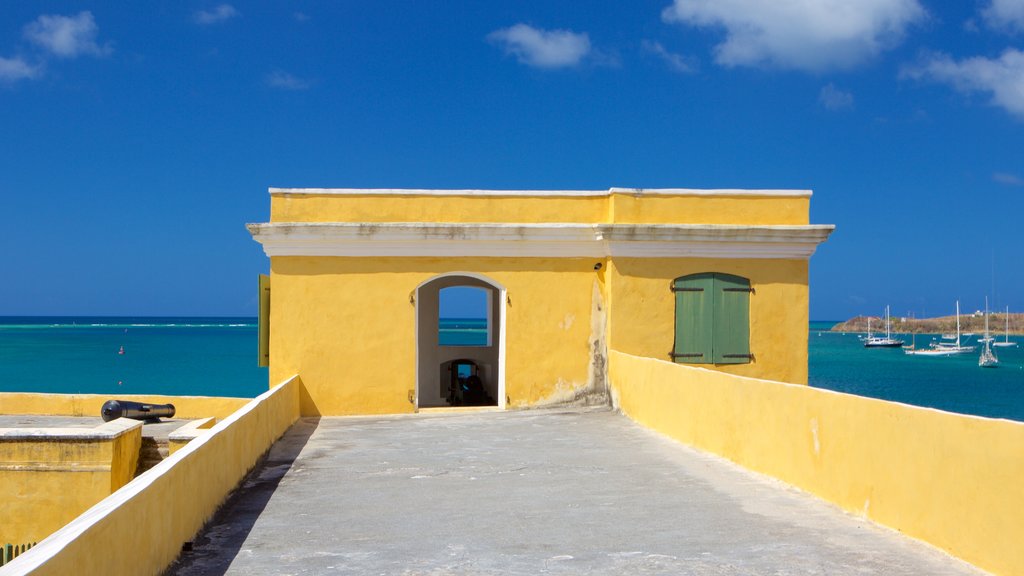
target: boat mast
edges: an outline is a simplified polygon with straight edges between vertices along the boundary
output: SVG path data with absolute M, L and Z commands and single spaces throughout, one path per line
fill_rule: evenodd
M 985 336 L 984 336 L 987 345 L 990 337 L 989 328 L 989 313 L 987 295 L 985 301 L 986 305 L 985 316 Z
M 956 346 L 959 348 L 961 344 L 960 339 L 960 314 L 959 299 L 956 302 L 956 317 L 957 331 Z

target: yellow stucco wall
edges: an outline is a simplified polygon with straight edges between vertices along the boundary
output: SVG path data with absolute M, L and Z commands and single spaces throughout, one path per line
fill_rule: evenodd
M 139 455 L 142 423 L 121 419 L 93 428 L 55 430 L 35 428 L 31 434 L 18 430 L 4 430 L 0 437 L 0 492 L 3 496 L 2 515 L 0 522 L 0 542 L 24 543 L 40 541 L 98 502 L 129 482 L 134 475 Z
M 271 196 L 271 222 L 461 222 L 576 223 L 626 223 L 751 224 L 799 225 L 808 223 L 809 198 L 797 196 L 773 197 L 639 194 L 623 193 L 579 197 L 481 196 L 378 195 L 287 194 L 276 193 Z
M 624 352 L 666 359 L 674 340 L 674 296 L 668 288 L 672 279 L 696 272 L 722 272 L 749 278 L 753 284 L 750 324 L 752 363 L 714 367 L 727 372 L 797 383 L 807 382 L 808 273 L 806 260 L 713 258 L 386 257 L 276 256 L 271 258 L 270 382 L 275 382 L 290 374 L 302 374 L 307 392 L 302 401 L 303 414 L 351 414 L 410 412 L 417 407 L 409 399 L 416 386 L 416 308 L 410 300 L 417 285 L 445 272 L 479 273 L 508 289 L 510 304 L 506 302 L 505 393 L 510 407 L 535 405 L 573 398 L 579 390 L 600 380 L 602 369 L 593 370 L 593 355 L 609 341 Z M 475 194 L 421 191 L 369 191 L 304 192 L 274 190 L 271 195 L 271 222 L 342 222 L 531 223 L 767 225 L 807 225 L 810 194 L 797 191 L 666 191 L 620 190 L 575 196 L 562 192 L 482 192 Z M 327 244 L 307 247 L 314 253 Z
M 245 405 L 251 399 L 224 397 L 171 396 L 149 395 L 107 395 L 73 394 L 19 393 L 0 393 L 0 414 L 11 415 L 26 414 L 99 417 L 102 404 L 111 399 L 121 399 L 144 403 L 161 404 L 171 403 L 176 407 L 176 418 L 190 419 L 210 417 L 223 418 Z
M 211 429 L 74 520 L 6 567 L 11 573 L 62 576 L 69 574 L 101 574 L 109 576 L 159 575 L 179 554 L 183 542 L 192 539 L 225 498 L 257 461 L 297 418 L 301 381 L 296 377 L 257 397 Z
M 1024 575 L 1024 522 L 1024 490 L 1019 489 L 1024 473 L 1024 423 L 960 415 L 806 387 L 752 379 L 612 351 L 609 376 L 614 396 L 623 412 L 640 423 L 687 444 L 723 456 L 753 470 L 768 474 L 837 504 L 842 508 L 930 543 L 995 574 Z
M 805 225 L 809 223 L 809 197 L 754 197 L 674 196 L 637 196 L 626 194 L 613 194 L 611 200 L 612 222 L 623 223 L 671 224 L 679 223 L 696 224 Z
M 750 349 L 755 358 L 753 363 L 713 366 L 718 370 L 741 375 L 802 384 L 807 382 L 808 292 L 808 262 L 804 260 L 730 259 L 666 259 L 614 258 L 609 267 L 609 283 L 613 300 L 610 309 L 610 348 L 635 355 L 668 360 L 674 339 L 675 295 L 669 290 L 673 279 L 694 273 L 713 272 L 733 274 L 748 278 L 755 291 L 750 298 Z
M 168 453 L 172 454 L 185 446 L 191 441 L 207 433 L 212 427 L 216 425 L 217 419 L 210 416 L 210 418 L 203 418 L 194 420 L 176 429 L 168 435 Z
M 320 195 L 276 195 L 271 196 L 271 222 L 524 222 L 528 223 L 559 222 L 581 223 L 606 221 L 607 200 L 601 197 L 515 198 L 490 196 L 472 197 L 393 195 L 386 196 Z
M 440 274 L 459 271 L 485 275 L 506 289 L 506 394 L 510 407 L 532 405 L 566 399 L 588 383 L 589 347 L 594 287 L 600 277 L 593 269 L 596 259 L 408 258 L 273 257 L 271 263 L 272 282 L 270 379 L 275 382 L 290 374 L 301 373 L 304 384 L 302 413 L 327 415 L 412 412 L 415 406 L 407 399 L 416 382 L 416 309 L 411 299 L 418 285 Z

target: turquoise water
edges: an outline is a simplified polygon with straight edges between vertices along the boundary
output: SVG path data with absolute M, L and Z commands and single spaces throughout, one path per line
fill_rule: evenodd
M 487 320 L 476 318 L 440 318 L 439 323 L 439 345 L 444 346 L 487 346 Z
M 0 391 L 31 391 L 65 393 L 202 395 L 254 397 L 268 388 L 268 369 L 257 367 L 257 326 L 253 318 L 222 318 L 0 317 Z M 118 353 L 123 345 L 124 354 Z
M 1001 366 L 987 369 L 978 367 L 978 353 L 946 357 L 907 356 L 901 349 L 864 348 L 855 333 L 835 333 L 827 331 L 835 322 L 812 322 L 809 340 L 809 384 L 816 387 L 956 412 L 1024 421 L 1024 341 L 1019 337 L 1010 337 L 1019 343 L 1017 348 L 995 348 Z M 916 339 L 916 347 L 926 347 L 936 335 L 918 335 Z M 906 344 L 912 343 L 907 335 Z
M 254 318 L 10 318 L 0 317 L 0 391 L 31 391 L 69 393 L 203 395 L 252 397 L 268 389 L 267 370 L 256 366 L 257 327 Z M 828 332 L 833 323 L 814 323 L 809 328 L 809 382 L 812 386 L 968 414 L 1024 420 L 1024 347 L 996 349 L 1002 364 L 997 369 L 979 369 L 976 354 L 941 358 L 912 357 L 897 349 L 865 349 L 855 335 Z M 441 345 L 485 346 L 487 339 L 486 319 L 442 319 L 438 325 Z M 926 346 L 933 336 L 918 336 L 917 346 Z

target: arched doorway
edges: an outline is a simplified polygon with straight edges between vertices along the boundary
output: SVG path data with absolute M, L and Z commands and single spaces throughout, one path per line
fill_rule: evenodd
M 505 313 L 505 289 L 491 279 L 473 273 L 457 272 L 436 276 L 418 286 L 415 297 L 417 342 L 416 353 L 417 370 L 416 393 L 416 408 L 445 407 L 455 405 L 489 405 L 504 408 L 506 403 L 504 375 Z M 467 296 L 474 301 L 472 318 L 443 317 L 442 306 L 445 290 Z

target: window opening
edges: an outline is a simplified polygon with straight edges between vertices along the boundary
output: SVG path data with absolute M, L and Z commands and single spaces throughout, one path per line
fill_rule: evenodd
M 491 289 L 471 286 L 450 286 L 439 290 L 438 339 L 438 345 L 452 347 L 456 346 L 481 347 L 490 346 L 492 340 L 490 310 Z

